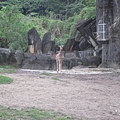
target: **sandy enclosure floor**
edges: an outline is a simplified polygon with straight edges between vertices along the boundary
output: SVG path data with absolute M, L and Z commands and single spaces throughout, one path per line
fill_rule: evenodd
M 65 113 L 66 115 L 75 116 L 76 120 L 80 119 L 85 120 L 120 120 L 120 70 L 98 69 L 92 69 L 88 68 L 90 69 L 79 69 L 67 70 L 63 70 L 63 72 L 58 74 L 54 71 L 40 71 L 22 70 L 18 70 L 16 73 L 12 74 L 4 74 L 14 79 L 14 83 L 7 85 L 0 85 L 0 105 L 13 108 L 22 109 L 30 107 L 34 107 L 47 110 L 53 110 L 53 111 Z

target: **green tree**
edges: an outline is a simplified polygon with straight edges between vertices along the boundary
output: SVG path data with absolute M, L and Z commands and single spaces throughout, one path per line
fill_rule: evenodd
M 20 49 L 24 50 L 28 47 L 27 42 L 28 44 L 27 34 L 28 30 L 34 27 L 36 28 L 41 38 L 42 38 L 45 32 L 49 31 L 51 32 L 53 37 L 52 37 L 56 42 L 58 45 L 61 41 L 63 45 L 64 44 L 68 38 L 73 37 L 75 36 L 76 32 L 75 24 L 81 19 L 95 18 L 95 6 L 96 0 L 2 0 L 0 3 L 0 46 L 3 47 L 8 47 L 14 49 Z M 55 20 L 54 19 L 54 14 L 61 14 L 67 16 L 65 21 Z
M 89 14 L 89 10 L 96 10 L 92 8 L 92 7 L 96 8 L 95 7 L 96 0 L 6 0 L 2 2 L 0 2 L 0 6 L 12 4 L 13 5 L 17 5 L 17 6 L 21 12 L 25 15 L 32 14 L 40 16 L 48 16 L 51 14 L 48 12 L 53 12 L 55 14 L 62 14 L 67 16 L 70 17 L 74 16 L 74 14 L 78 14 L 82 11 L 84 10 L 81 10 L 85 7 L 91 7 L 87 10 L 86 8 L 86 10 Z
M 25 23 L 24 25 L 22 21 L 23 15 L 17 10 L 16 6 L 5 6 L 7 7 L 3 7 L 0 12 L 0 46 L 5 48 L 5 47 L 9 48 L 7 47 L 14 49 L 25 49 L 27 48 L 23 46 L 26 46 L 27 42 L 27 29 L 25 25 Z
M 91 18 L 95 18 L 96 14 L 95 8 L 96 2 L 96 0 L 81 0 L 81 5 L 82 3 L 84 7 L 81 9 L 80 14 L 81 18 L 85 18 L 86 19 Z

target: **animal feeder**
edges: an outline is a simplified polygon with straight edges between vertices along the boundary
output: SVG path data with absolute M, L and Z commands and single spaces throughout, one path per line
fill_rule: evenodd
M 104 23 L 99 22 L 98 25 L 98 30 L 97 37 L 98 41 L 107 41 L 108 40 L 107 37 L 107 25 L 108 24 Z

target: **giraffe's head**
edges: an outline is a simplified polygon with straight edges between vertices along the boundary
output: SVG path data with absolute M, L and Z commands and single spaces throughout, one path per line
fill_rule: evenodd
M 60 50 L 64 49 L 63 48 L 63 45 L 60 45 Z

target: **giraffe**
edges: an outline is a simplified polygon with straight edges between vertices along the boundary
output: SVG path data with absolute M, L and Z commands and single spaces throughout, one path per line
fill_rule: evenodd
M 60 50 L 58 54 L 56 54 L 56 62 L 57 68 L 57 72 L 61 72 L 62 68 L 62 63 L 64 56 L 63 57 L 62 52 L 63 46 L 61 44 L 60 49 Z

